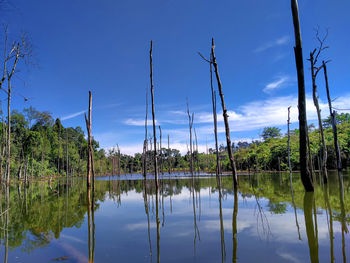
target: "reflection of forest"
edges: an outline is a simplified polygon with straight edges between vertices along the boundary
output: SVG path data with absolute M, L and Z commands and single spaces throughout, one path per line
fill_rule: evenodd
M 10 185 L 10 208 L 6 213 L 6 191 L 2 188 L 1 195 L 1 208 L 0 225 L 4 229 L 6 215 L 8 214 L 8 247 L 12 248 L 22 246 L 24 251 L 30 251 L 38 247 L 48 244 L 52 238 L 59 238 L 62 228 L 73 227 L 80 227 L 87 211 L 86 184 L 84 180 L 76 178 L 68 181 L 68 185 L 65 180 L 52 182 L 50 185 L 46 182 L 37 182 L 29 185 L 25 188 L 23 183 Z M 283 175 L 281 184 L 278 174 L 259 174 L 248 176 L 240 176 L 239 195 L 244 198 L 256 195 L 257 198 L 265 198 L 268 202 L 268 209 L 273 213 L 286 213 L 288 204 L 292 205 L 292 198 L 290 192 L 289 178 L 287 174 Z M 314 199 L 317 207 L 326 210 L 332 209 L 333 220 L 341 222 L 350 222 L 349 212 L 350 214 L 349 190 L 350 182 L 348 176 L 344 173 L 344 208 L 339 201 L 339 187 L 337 175 L 330 173 L 329 186 L 329 196 L 325 203 L 324 189 L 320 186 L 315 188 Z M 146 189 L 148 196 L 157 194 L 153 180 L 146 180 L 146 187 L 143 180 L 114 180 L 110 181 L 96 181 L 95 210 L 99 209 L 98 203 L 111 198 L 119 205 L 123 201 L 122 194 L 132 190 L 142 195 Z M 194 188 L 196 192 L 203 188 L 210 188 L 212 193 L 218 193 L 215 178 L 204 178 L 195 180 L 183 179 L 165 179 L 161 185 L 160 198 L 178 195 L 185 189 L 190 189 Z M 302 210 L 304 206 L 304 189 L 297 173 L 293 179 L 294 200 L 295 206 Z M 222 177 L 222 196 L 234 195 L 231 177 Z M 1 239 L 5 241 L 6 231 L 1 230 L 0 235 Z

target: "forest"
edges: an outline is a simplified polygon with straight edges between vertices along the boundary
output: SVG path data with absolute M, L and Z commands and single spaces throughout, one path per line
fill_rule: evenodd
M 13 178 L 24 179 L 29 177 L 76 176 L 85 176 L 87 167 L 87 151 L 88 143 L 82 127 L 64 127 L 59 119 L 54 120 L 49 112 L 39 112 L 34 107 L 29 107 L 20 112 L 13 110 L 11 114 L 11 158 L 12 162 L 11 173 Z M 267 127 L 262 130 L 261 140 L 233 143 L 232 148 L 236 162 L 238 171 L 288 171 L 288 163 L 287 135 L 282 133 L 278 127 Z M 142 173 L 142 153 L 137 153 L 132 156 L 113 150 L 106 151 L 99 148 L 99 143 L 92 138 L 96 175 L 114 175 L 128 173 Z M 183 156 L 178 149 L 162 148 L 158 155 L 159 168 L 162 173 L 190 171 L 190 151 Z M 343 168 L 347 167 L 349 162 L 350 138 L 350 113 L 337 115 L 338 136 Z M 193 153 L 195 171 L 215 173 L 216 161 L 216 150 L 209 147 L 206 152 L 199 152 L 195 149 Z M 329 117 L 323 121 L 328 152 L 327 165 L 328 169 L 336 169 L 336 156 L 334 148 L 332 129 Z M 314 125 L 309 125 L 310 144 L 314 169 L 319 170 L 321 153 L 319 132 Z M 292 169 L 296 171 L 300 169 L 299 164 L 299 130 L 295 129 L 290 132 L 291 139 L 290 144 Z M 230 171 L 230 166 L 226 147 L 221 143 L 218 148 L 219 152 L 221 171 L 225 172 Z M 4 154 L 6 147 L 6 122 L 1 122 L 1 171 L 4 171 L 6 165 Z M 148 159 L 147 170 L 152 173 L 153 165 L 153 151 L 147 150 Z

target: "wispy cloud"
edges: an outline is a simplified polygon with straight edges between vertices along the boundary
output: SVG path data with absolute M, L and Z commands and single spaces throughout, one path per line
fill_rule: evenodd
M 263 52 L 264 51 L 271 48 L 287 44 L 289 41 L 289 36 L 283 36 L 279 38 L 269 42 L 263 44 L 254 50 L 255 53 Z
M 73 113 L 69 115 L 61 117 L 61 121 L 62 121 L 74 118 L 85 113 L 86 111 L 84 110 L 82 111 L 78 111 L 80 112 Z
M 263 90 L 265 93 L 269 93 L 277 89 L 284 87 L 289 82 L 291 78 L 289 76 L 283 75 L 285 76 L 279 76 L 276 80 L 271 82 L 267 84 Z
M 134 126 L 144 126 L 145 124 L 145 120 L 143 119 L 136 119 L 130 118 L 126 120 L 123 123 L 127 125 Z M 153 125 L 153 121 L 149 119 L 148 118 L 147 125 L 149 126 Z M 155 121 L 156 125 L 160 125 L 160 124 L 157 120 Z

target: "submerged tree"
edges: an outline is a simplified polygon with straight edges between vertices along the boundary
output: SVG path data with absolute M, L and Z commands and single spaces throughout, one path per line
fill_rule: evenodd
M 303 63 L 302 44 L 300 28 L 299 17 L 298 5 L 297 0 L 291 0 L 291 7 L 293 19 L 295 38 L 295 48 L 294 46 L 295 57 L 298 79 L 298 99 L 299 121 L 299 151 L 300 169 L 301 177 L 304 187 L 306 191 L 314 191 L 313 183 L 308 166 L 307 136 L 308 132 L 307 125 L 306 106 L 305 91 L 304 68 Z
M 322 40 L 318 35 L 318 30 L 316 33 L 316 37 L 319 42 L 319 47 L 310 52 L 310 56 L 309 60 L 311 65 L 312 89 L 313 95 L 313 100 L 316 110 L 318 119 L 319 129 L 321 140 L 321 150 L 322 154 L 321 159 L 321 164 L 323 176 L 324 183 L 327 183 L 328 179 L 327 172 L 327 151 L 324 132 L 322 121 L 321 112 L 318 100 L 319 98 L 316 81 L 317 76 L 323 66 L 321 65 L 319 66 L 317 65 L 319 57 L 322 51 L 329 47 L 324 47 L 324 42 L 327 37 L 327 34 Z
M 212 44 L 211 55 L 215 73 L 217 81 L 218 88 L 221 100 L 224 121 L 227 145 L 227 149 L 230 163 L 231 166 L 234 185 L 236 187 L 238 186 L 238 182 L 237 178 L 236 167 L 234 157 L 232 151 L 231 141 L 230 136 L 230 131 L 228 119 L 228 116 L 223 93 L 222 86 L 218 70 L 218 64 L 217 64 L 214 50 L 215 48 L 214 42 L 214 38 L 212 38 Z

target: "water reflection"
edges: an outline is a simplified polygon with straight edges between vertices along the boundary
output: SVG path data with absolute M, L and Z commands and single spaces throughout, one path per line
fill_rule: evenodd
M 215 178 L 168 179 L 164 176 L 157 190 L 153 180 L 96 180 L 95 195 L 86 190 L 85 181 L 77 178 L 59 181 L 28 183 L 19 182 L 0 190 L 0 235 L 2 248 L 0 260 L 6 262 L 20 261 L 31 262 L 62 260 L 69 262 L 154 262 L 230 262 L 279 261 L 304 262 L 327 262 L 346 261 L 346 250 L 349 239 L 348 230 L 350 204 L 346 202 L 350 194 L 349 189 L 344 185 L 349 185 L 349 174 L 330 173 L 328 184 L 317 186 L 314 193 L 305 193 L 297 174 L 291 184 L 288 174 L 278 173 L 241 176 L 239 190 L 234 190 L 231 177 L 223 177 L 219 185 Z

